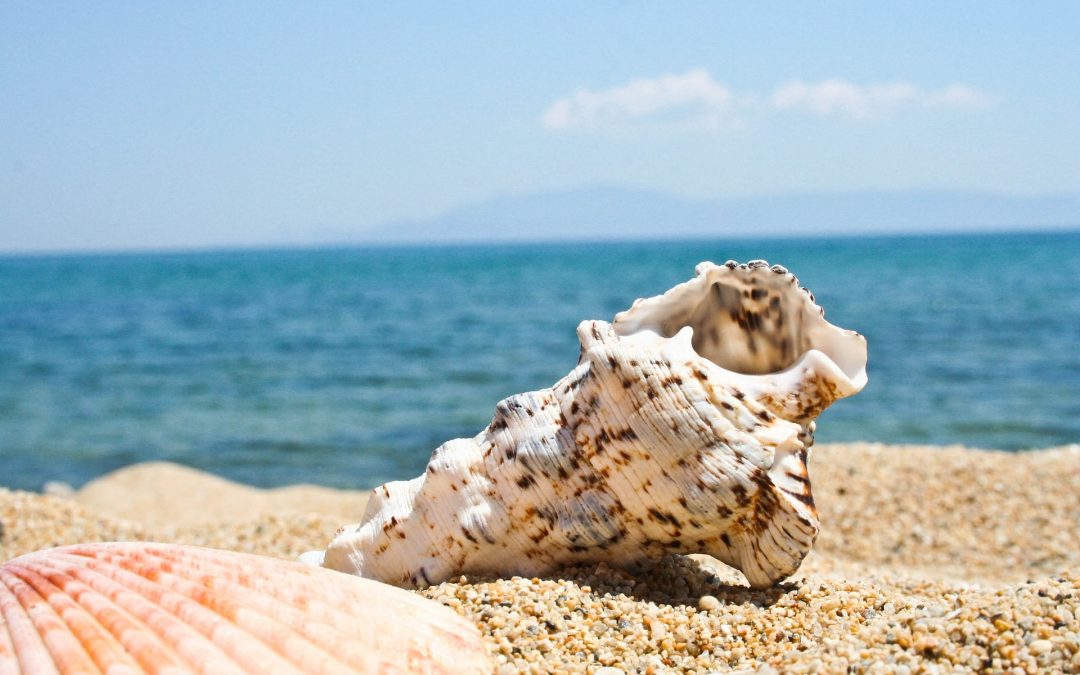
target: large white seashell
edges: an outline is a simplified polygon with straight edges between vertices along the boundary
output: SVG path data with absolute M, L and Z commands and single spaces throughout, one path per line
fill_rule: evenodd
M 435 450 L 424 475 L 407 482 L 391 482 L 374 489 L 361 524 L 343 528 L 324 553 L 307 556 L 329 567 L 407 587 L 440 582 L 457 573 L 535 576 L 572 563 L 603 560 L 622 565 L 671 553 L 707 553 L 740 570 L 752 586 L 768 586 L 793 573 L 811 548 L 819 528 L 806 466 L 816 418 L 831 402 L 858 392 L 865 386 L 866 342 L 861 335 L 829 324 L 811 294 L 784 268 L 758 262 L 698 265 L 695 278 L 616 316 L 613 324 L 587 320 L 577 327 L 582 350 L 577 367 L 549 389 L 512 396 L 497 405 L 493 422 L 475 438 L 451 440 Z
M 492 672 L 476 626 L 436 602 L 390 586 L 282 560 L 188 546 L 136 543 L 84 544 L 47 550 L 12 559 L 0 566 L 0 673 L 152 672 L 251 673 L 455 673 Z

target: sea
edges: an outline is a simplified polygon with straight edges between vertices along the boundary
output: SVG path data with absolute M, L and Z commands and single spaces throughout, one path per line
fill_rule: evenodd
M 895 444 L 955 444 L 1014 451 L 1080 442 L 1080 233 L 979 235 L 348 248 L 0 257 L 0 486 L 38 491 L 46 481 L 63 481 L 76 487 L 110 470 L 145 460 L 170 460 L 262 487 L 305 482 L 356 489 L 420 474 L 432 450 L 447 439 L 474 435 L 489 422 L 495 403 L 511 394 L 547 387 L 574 367 L 578 354 L 575 327 L 582 319 L 609 319 L 640 297 L 653 296 L 690 277 L 697 262 L 762 259 L 787 266 L 813 291 L 831 322 L 864 333 L 869 343 L 869 384 L 863 392 L 830 408 L 818 421 L 818 442 L 868 441 Z

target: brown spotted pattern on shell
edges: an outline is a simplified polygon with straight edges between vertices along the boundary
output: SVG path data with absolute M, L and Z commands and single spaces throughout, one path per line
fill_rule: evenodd
M 483 647 L 477 627 L 438 603 L 387 585 L 277 559 L 187 546 L 139 543 L 105 543 L 51 549 L 14 558 L 0 566 L 0 673 L 400 673 L 488 673 L 494 669 Z
M 624 565 L 673 553 L 707 553 L 740 570 L 753 586 L 769 586 L 794 572 L 811 547 L 819 529 L 806 466 L 817 415 L 834 400 L 857 393 L 865 385 L 866 343 L 861 335 L 829 324 L 811 294 L 784 268 L 758 262 L 698 265 L 696 277 L 654 298 L 639 300 L 611 323 L 585 320 L 578 328 L 581 350 L 578 366 L 549 389 L 511 396 L 497 405 L 492 423 L 474 438 L 451 440 L 435 450 L 423 476 L 375 488 L 361 523 L 343 528 L 323 553 L 304 557 L 333 568 L 407 587 L 437 583 L 456 574 L 536 576 L 576 562 L 603 561 Z

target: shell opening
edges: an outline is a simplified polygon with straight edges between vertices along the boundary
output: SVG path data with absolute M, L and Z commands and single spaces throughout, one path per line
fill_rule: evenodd
M 817 350 L 829 358 L 857 392 L 865 384 L 866 344 L 864 338 L 856 332 L 839 328 L 827 322 L 810 292 L 799 287 L 797 279 L 781 267 L 757 261 L 741 265 L 729 262 L 725 267 L 702 262 L 695 278 L 670 290 L 663 295 L 637 301 L 632 308 L 615 316 L 614 327 L 619 335 L 626 336 L 646 330 L 671 338 L 687 326 L 692 329 L 692 347 L 697 354 L 726 370 L 748 375 L 760 375 L 782 371 L 792 366 L 812 350 Z

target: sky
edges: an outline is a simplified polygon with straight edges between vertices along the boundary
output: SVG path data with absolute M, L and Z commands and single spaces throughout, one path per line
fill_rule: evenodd
M 56 2 L 0 2 L 0 251 L 191 247 L 315 243 L 332 233 L 369 231 L 387 222 L 431 216 L 496 197 L 606 185 L 639 187 L 689 198 L 871 190 L 962 189 L 1032 196 L 1080 191 L 1080 2 L 726 3 L 595 2 L 491 3 Z

